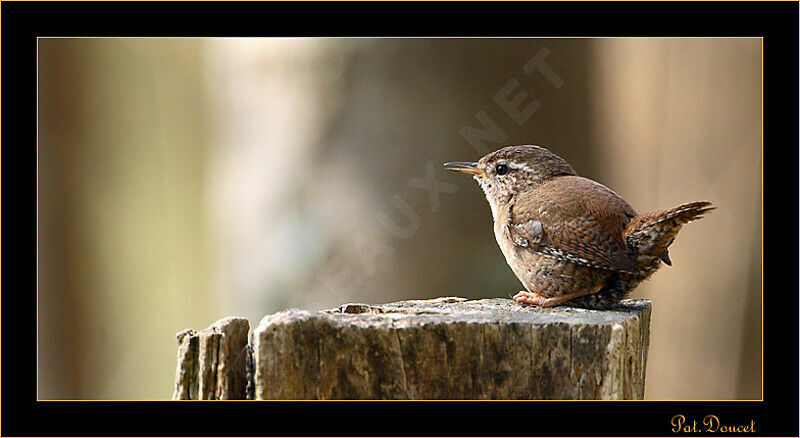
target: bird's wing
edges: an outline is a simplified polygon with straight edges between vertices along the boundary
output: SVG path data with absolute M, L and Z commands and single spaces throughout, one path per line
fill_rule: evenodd
M 581 265 L 595 268 L 633 273 L 639 271 L 631 252 L 624 243 L 623 232 L 625 225 L 635 213 L 632 208 L 614 193 L 603 187 L 608 192 L 593 193 L 592 197 L 582 198 L 574 193 L 574 187 L 567 187 L 567 193 L 552 193 L 560 189 L 549 188 L 548 196 L 542 198 L 541 193 L 535 193 L 512 202 L 508 208 L 506 230 L 514 244 L 520 247 Z

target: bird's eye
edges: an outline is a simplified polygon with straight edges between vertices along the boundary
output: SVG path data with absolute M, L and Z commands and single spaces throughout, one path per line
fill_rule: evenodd
M 507 174 L 509 170 L 509 167 L 505 164 L 498 164 L 495 169 L 496 174 L 501 176 Z

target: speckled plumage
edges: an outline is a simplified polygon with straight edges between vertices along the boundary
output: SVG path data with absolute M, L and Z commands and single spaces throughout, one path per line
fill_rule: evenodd
M 473 174 L 485 193 L 492 210 L 496 239 L 511 269 L 528 291 L 515 295 L 517 301 L 545 306 L 567 304 L 596 309 L 612 308 L 633 289 L 657 270 L 662 262 L 671 264 L 667 250 L 683 224 L 699 218 L 714 207 L 707 201 L 688 203 L 672 209 L 640 215 L 623 199 L 605 186 L 589 179 L 578 176 L 567 162 L 546 149 L 536 146 L 510 146 L 488 154 L 476 163 L 447 163 L 449 169 Z

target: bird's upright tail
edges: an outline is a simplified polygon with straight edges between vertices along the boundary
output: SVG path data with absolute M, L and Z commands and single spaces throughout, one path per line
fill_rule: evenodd
M 625 236 L 628 247 L 634 249 L 636 253 L 636 264 L 646 271 L 650 271 L 658 266 L 659 260 L 663 260 L 666 264 L 671 264 L 668 254 L 667 249 L 683 225 L 692 221 L 702 218 L 703 214 L 715 209 L 709 201 L 698 201 L 680 205 L 671 209 L 652 212 L 634 217 L 628 224 L 625 230 Z

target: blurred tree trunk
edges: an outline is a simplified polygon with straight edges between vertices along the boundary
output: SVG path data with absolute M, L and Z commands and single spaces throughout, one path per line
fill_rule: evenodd
M 710 200 L 719 208 L 703 220 L 685 226 L 670 249 L 673 267 L 664 267 L 652 280 L 639 288 L 634 296 L 652 298 L 654 306 L 650 363 L 648 367 L 648 397 L 675 399 L 759 399 L 761 395 L 761 184 L 762 153 L 761 142 L 761 40 L 755 39 L 617 39 L 595 40 L 592 133 L 597 150 L 602 152 L 602 181 L 628 200 L 639 212 L 669 208 L 688 201 Z
M 209 294 L 202 192 L 206 133 L 203 104 L 200 43 L 192 40 L 42 39 L 39 43 L 39 171 L 39 398 L 80 398 L 167 398 L 175 343 L 167 334 L 185 326 L 206 324 L 215 307 Z

